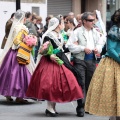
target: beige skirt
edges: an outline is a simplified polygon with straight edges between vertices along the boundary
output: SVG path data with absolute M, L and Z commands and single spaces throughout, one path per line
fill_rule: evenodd
M 85 111 L 95 115 L 106 116 L 120 116 L 120 65 L 111 58 L 106 57 L 101 60 L 97 68 L 96 69 L 91 81 L 87 95 L 86 100 L 85 107 Z

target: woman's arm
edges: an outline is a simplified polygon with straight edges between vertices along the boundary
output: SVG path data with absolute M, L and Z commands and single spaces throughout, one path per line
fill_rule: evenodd
M 18 46 L 22 41 L 24 37 L 24 36 L 28 34 L 27 31 L 23 30 L 22 30 L 19 32 L 18 33 L 14 40 L 13 41 L 14 45 Z
M 108 36 L 107 43 L 107 51 L 109 55 L 109 56 L 118 62 L 120 62 L 120 57 L 116 50 L 117 45 L 118 43 L 117 42 L 119 41 L 111 40 Z

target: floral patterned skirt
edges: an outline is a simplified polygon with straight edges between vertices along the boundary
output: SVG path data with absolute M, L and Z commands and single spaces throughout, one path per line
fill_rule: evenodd
M 105 57 L 107 58 L 103 58 L 100 62 L 92 78 L 89 88 L 86 99 L 85 110 L 85 111 L 91 113 L 89 114 L 93 114 L 103 116 L 120 116 L 120 64 L 119 64 L 111 58 Z

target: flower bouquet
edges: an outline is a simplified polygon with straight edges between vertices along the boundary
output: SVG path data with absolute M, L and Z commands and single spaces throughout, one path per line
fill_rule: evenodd
M 17 59 L 19 64 L 29 64 L 30 62 L 30 54 L 32 50 L 33 46 L 35 46 L 37 42 L 37 37 L 33 35 L 28 35 L 24 37 L 22 41 L 19 45 L 19 47 L 17 55 Z
M 40 54 L 43 55 L 50 55 L 54 54 L 56 58 L 56 62 L 60 65 L 62 65 L 64 63 L 60 58 L 55 55 L 57 53 L 61 50 L 57 49 L 53 49 L 53 47 L 50 41 L 48 41 L 44 43 L 41 47 L 39 51 Z
M 36 45 L 37 41 L 37 37 L 33 35 L 30 34 L 30 35 L 25 36 L 23 40 L 23 41 L 27 46 L 32 47 Z

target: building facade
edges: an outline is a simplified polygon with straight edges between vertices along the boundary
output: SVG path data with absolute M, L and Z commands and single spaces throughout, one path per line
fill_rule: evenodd
M 50 15 L 48 14 L 59 15 L 57 14 L 67 15 L 70 11 L 71 13 L 71 11 L 75 13 L 75 15 L 82 13 L 86 11 L 91 11 L 92 13 L 92 11 L 97 9 L 98 10 L 101 12 L 104 23 L 106 24 L 106 10 L 107 0 L 47 0 L 47 6 L 48 4 L 47 8 L 48 8 L 47 14 Z
M 47 0 L 47 6 L 48 4 L 47 9 L 48 9 L 47 14 L 50 15 L 48 14 L 59 15 L 57 14 L 67 15 L 70 11 L 71 13 L 71 11 L 75 13 L 75 15 L 80 14 L 78 13 L 82 13 L 86 11 L 91 11 L 91 12 L 95 10 L 99 10 L 101 13 L 103 21 L 106 26 L 107 30 L 111 19 L 111 16 L 115 11 L 116 10 L 120 8 L 120 0 Z
M 0 16 L 1 14 L 0 20 L 0 24 L 1 22 L 0 27 L 0 47 L 2 42 L 2 41 L 5 34 L 5 26 L 6 22 L 10 17 L 12 13 L 16 11 L 16 0 L 0 0 Z M 21 5 L 20 5 L 22 10 L 26 12 L 28 11 L 32 12 L 36 12 L 38 15 L 42 16 L 44 25 L 45 23 L 45 19 L 47 15 L 47 1 L 45 0 L 21 0 Z
M 103 21 L 107 27 L 108 26 L 109 26 L 111 15 L 113 14 L 116 9 L 120 8 L 120 0 L 20 0 L 21 2 L 21 9 L 24 11 L 36 12 L 38 15 L 42 16 L 43 20 L 43 23 L 45 23 L 45 18 L 50 14 L 55 15 L 55 16 L 59 14 L 66 15 L 71 11 L 75 13 L 75 15 L 82 13 L 86 11 L 92 11 L 97 9 L 98 10 L 101 12 Z M 8 19 L 9 19 L 11 14 L 16 11 L 16 0 L 0 0 L 0 14 L 2 17 L 0 19 L 0 23 L 3 23 L 1 24 L 0 25 L 0 32 L 1 30 L 0 39 L 1 39 L 0 44 L 1 45 L 2 40 L 5 33 L 4 32 L 5 28 L 5 24 Z

